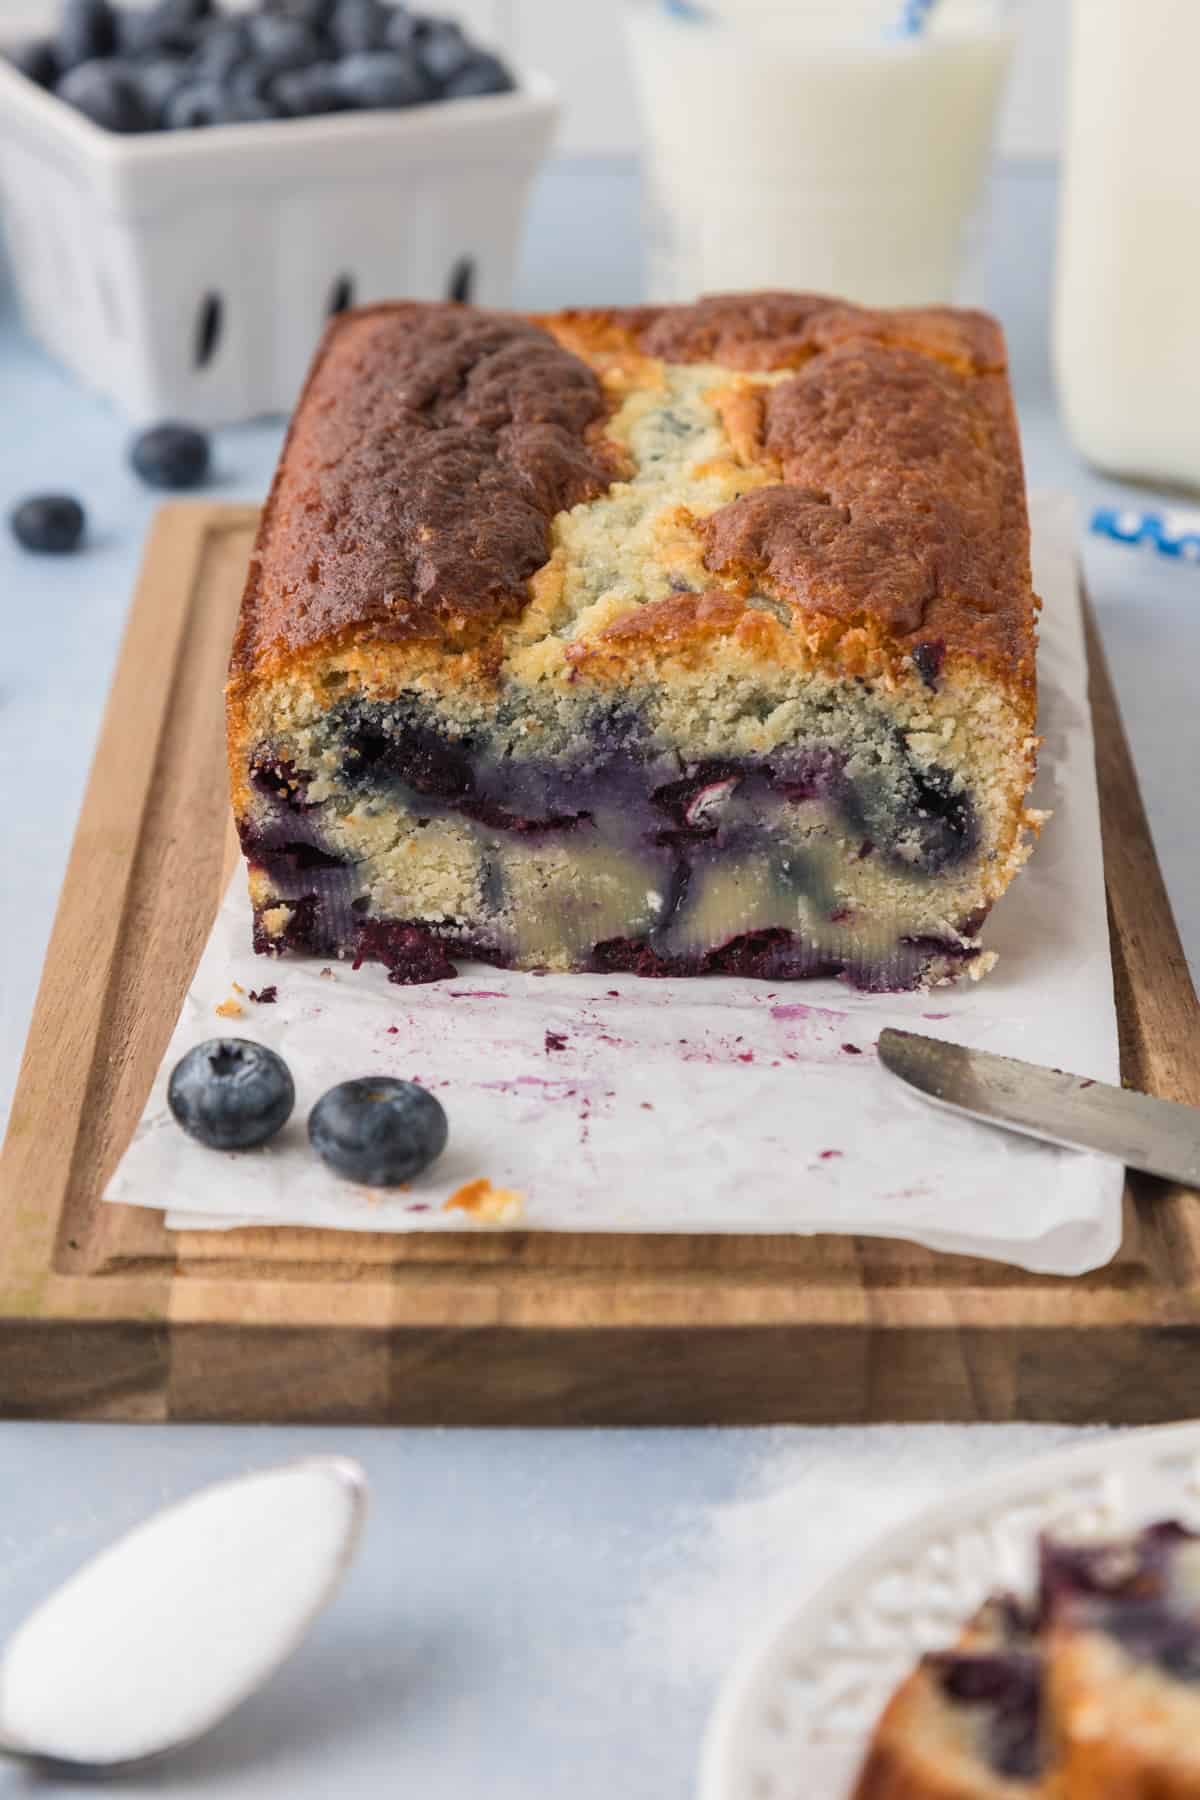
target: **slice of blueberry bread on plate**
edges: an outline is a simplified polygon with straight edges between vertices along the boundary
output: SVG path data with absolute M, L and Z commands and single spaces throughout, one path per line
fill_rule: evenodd
M 852 1800 L 1058 1800 L 1060 1790 L 1050 1770 L 1051 1748 L 1046 1729 L 1042 1662 L 1029 1620 L 1015 1601 L 1005 1598 L 988 1601 L 951 1651 L 926 1655 L 893 1695 L 879 1721 Z
M 1075 1541 L 1046 1536 L 1039 1545 L 1040 1579 L 1036 1605 L 1027 1610 L 1008 1598 L 987 1602 L 951 1651 L 926 1656 L 896 1690 L 876 1727 L 852 1800 L 1154 1800 L 1200 1800 L 1200 1535 L 1171 1520 L 1119 1538 Z
M 1064 1800 L 1197 1800 L 1200 1795 L 1200 1537 L 1175 1522 L 1163 1522 L 1127 1538 L 1099 1544 L 1065 1545 L 1047 1539 L 1041 1549 L 1041 1634 L 1046 1660 L 1047 1708 L 1052 1720 Z
M 520 317 L 456 305 L 392 304 L 343 314 L 330 326 L 294 420 L 263 519 L 234 647 L 228 694 L 230 771 L 260 950 L 379 960 L 403 983 L 452 975 L 455 953 L 517 968 L 674 975 L 841 976 L 866 990 L 916 987 L 987 968 L 982 921 L 1024 860 L 1039 819 L 1025 805 L 1036 762 L 1035 610 L 1021 457 L 1000 328 L 984 315 L 943 309 L 878 312 L 815 296 L 775 293 L 710 297 L 693 305 Z

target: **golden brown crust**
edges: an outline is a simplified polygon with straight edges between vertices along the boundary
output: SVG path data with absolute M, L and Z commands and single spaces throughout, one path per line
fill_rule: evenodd
M 760 465 L 764 480 L 695 524 L 715 591 L 686 608 L 646 609 L 625 631 L 606 629 L 597 662 L 611 675 L 621 657 L 667 650 L 659 624 L 677 655 L 691 626 L 700 640 L 737 628 L 739 603 L 756 591 L 788 606 L 816 655 L 866 673 L 908 662 L 925 647 L 938 662 L 966 655 L 1000 682 L 1031 718 L 1034 692 L 1034 616 L 1021 459 L 999 328 L 983 315 L 942 309 L 875 312 L 808 295 L 711 296 L 690 307 L 579 311 L 533 320 L 450 305 L 395 304 L 343 315 L 331 325 L 302 398 L 263 519 L 233 654 L 235 683 L 302 661 L 313 650 L 375 641 L 461 657 L 460 680 L 501 666 L 508 632 L 531 612 L 530 581 L 546 563 L 554 515 L 600 494 L 622 473 L 618 453 L 603 440 L 614 364 L 635 387 L 661 380 L 661 362 L 711 362 L 729 371 L 795 371 L 749 394 L 736 375 L 717 385 L 716 402 L 738 460 Z
M 262 523 L 233 654 L 234 670 L 249 670 L 272 652 L 293 652 L 361 630 L 381 640 L 435 640 L 458 649 L 476 643 L 525 604 L 525 584 L 545 560 L 548 522 L 558 511 L 603 492 L 615 472 L 595 440 L 608 406 L 595 374 L 535 325 L 514 316 L 457 306 L 396 305 L 343 315 L 330 326 L 298 407 Z
M 741 370 L 775 370 L 801 366 L 816 354 L 850 341 L 911 348 L 943 361 L 964 374 L 1004 373 L 1007 363 L 1003 335 L 997 323 L 986 314 L 942 307 L 883 311 L 864 308 L 824 296 L 782 292 L 706 295 L 690 306 L 570 310 L 557 315 L 540 316 L 540 322 L 580 352 L 634 350 L 666 361 L 715 363 Z

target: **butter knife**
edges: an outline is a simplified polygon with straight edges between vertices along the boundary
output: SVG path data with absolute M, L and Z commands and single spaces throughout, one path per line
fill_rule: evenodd
M 904 1031 L 885 1029 L 878 1038 L 878 1053 L 883 1066 L 926 1099 L 953 1112 L 1069 1148 L 1092 1151 L 1118 1158 L 1126 1166 L 1192 1187 L 1200 1187 L 1200 1110 L 1044 1067 Z

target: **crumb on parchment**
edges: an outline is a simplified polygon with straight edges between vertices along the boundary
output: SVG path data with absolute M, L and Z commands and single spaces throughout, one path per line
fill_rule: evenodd
M 215 1011 L 218 1016 L 225 1018 L 233 1018 L 241 1015 L 244 1009 L 236 998 L 232 996 L 215 1006 Z
M 487 1178 L 480 1178 L 462 1185 L 445 1201 L 443 1210 L 461 1210 L 482 1224 L 513 1224 L 523 1215 L 525 1203 L 523 1195 L 515 1191 L 495 1188 Z

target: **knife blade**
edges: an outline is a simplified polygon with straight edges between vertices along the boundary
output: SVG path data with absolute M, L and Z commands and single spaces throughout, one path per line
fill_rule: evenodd
M 1121 1160 L 1126 1166 L 1192 1187 L 1200 1187 L 1200 1110 L 1044 1067 L 908 1032 L 885 1028 L 879 1035 L 878 1054 L 884 1067 L 927 1100 L 954 1112 L 1068 1148 L 1098 1152 Z

